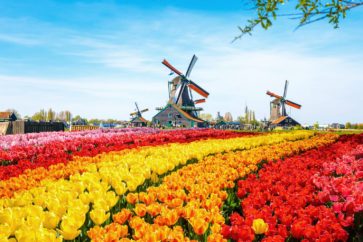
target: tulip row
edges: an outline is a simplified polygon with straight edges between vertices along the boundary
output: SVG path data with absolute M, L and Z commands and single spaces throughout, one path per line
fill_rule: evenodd
M 196 141 L 188 144 L 170 144 L 163 147 L 143 147 L 133 150 L 104 154 L 91 158 L 78 158 L 86 163 L 82 174 L 78 171 L 72 175 L 68 179 L 50 180 L 45 179 L 40 182 L 40 186 L 15 194 L 13 198 L 0 199 L 0 234 L 4 239 L 14 235 L 19 242 L 28 238 L 40 238 L 44 241 L 55 241 L 61 239 L 73 239 L 92 224 L 98 224 L 111 215 L 109 211 L 122 204 L 122 196 L 129 191 L 134 191 L 148 180 L 156 184 L 162 175 L 169 171 L 174 169 L 192 159 L 197 160 L 214 153 L 228 152 L 235 150 L 246 150 L 265 145 L 277 144 L 281 142 L 306 139 L 314 135 L 310 132 L 300 131 L 299 132 L 243 138 L 233 138 L 229 139 Z M 73 160 L 67 164 L 73 164 Z
M 31 133 L 14 135 L 0 136 L 0 148 L 8 150 L 16 146 L 41 146 L 53 141 L 66 141 L 73 140 L 81 138 L 87 138 L 106 137 L 110 138 L 115 135 L 126 134 L 139 133 L 139 132 L 144 134 L 151 133 L 156 133 L 161 132 L 161 130 L 149 128 L 125 128 L 123 129 L 105 129 L 89 130 L 78 132 L 51 132 Z
M 203 129 L 198 130 L 190 129 L 167 131 L 153 131 L 153 129 L 145 129 L 145 132 L 140 129 L 135 129 L 135 131 L 122 132 L 118 131 L 107 132 L 93 131 L 95 132 L 85 131 L 84 135 L 80 131 L 74 138 L 72 135 L 64 136 L 67 138 L 61 139 L 51 138 L 49 142 L 44 142 L 40 145 L 16 145 L 6 150 L 0 149 L 0 163 L 4 166 L 0 170 L 0 180 L 4 180 L 21 174 L 28 169 L 34 169 L 38 167 L 43 167 L 47 168 L 51 165 L 61 163 L 66 163 L 75 156 L 94 156 L 100 153 L 105 152 L 116 151 L 143 146 L 155 146 L 173 142 L 184 143 L 202 139 L 213 138 L 225 138 L 240 137 L 248 135 L 254 135 L 251 133 L 247 133 L 217 130 Z M 51 137 L 55 134 L 47 133 Z
M 331 203 L 333 210 L 338 216 L 339 222 L 345 227 L 353 227 L 354 215 L 355 215 L 363 211 L 363 154 L 363 145 L 359 145 L 352 153 L 344 155 L 343 157 L 332 162 L 324 163 L 321 171 L 314 175 L 313 180 L 313 184 L 319 189 L 318 196 L 321 203 Z
M 230 225 L 223 226 L 222 231 L 223 237 L 237 241 L 250 241 L 254 239 L 261 239 L 262 235 L 255 236 L 255 232 L 251 228 L 255 219 L 261 219 L 258 234 L 264 234 L 263 241 L 284 241 L 287 239 L 295 239 L 307 241 L 346 241 L 348 238 L 348 234 L 341 225 L 333 210 L 322 203 L 326 201 L 319 192 L 316 196 L 317 188 L 314 184 L 318 185 L 322 185 L 322 180 L 317 178 L 320 170 L 332 161 L 352 151 L 362 141 L 363 134 L 360 139 L 354 138 L 343 138 L 338 142 L 329 146 L 309 151 L 301 155 L 266 164 L 258 173 L 258 177 L 254 174 L 249 175 L 247 179 L 238 181 L 238 188 L 237 195 L 242 201 L 240 210 L 242 214 L 234 213 L 229 217 Z
M 81 173 L 86 171 L 93 172 L 96 168 L 95 164 L 97 164 L 98 168 L 106 166 L 107 170 L 112 170 L 114 173 L 114 168 L 121 167 L 144 166 L 159 175 L 162 174 L 180 164 L 185 164 L 186 161 L 192 159 L 200 159 L 212 153 L 217 153 L 240 149 L 248 149 L 265 144 L 281 142 L 292 137 L 298 139 L 310 137 L 314 133 L 308 132 L 297 132 L 293 135 L 289 134 L 285 134 L 273 135 L 271 141 L 269 136 L 259 136 L 248 138 L 215 139 L 196 141 L 184 144 L 179 143 L 153 147 L 142 147 L 135 149 L 105 153 L 92 157 L 76 157 L 71 161 L 66 164 L 61 163 L 50 166 L 46 169 L 42 167 L 27 170 L 22 175 L 5 180 L 0 182 L 0 197 L 12 197 L 15 192 L 26 190 L 32 187 L 36 187 L 42 184 L 44 180 L 50 181 L 57 180 L 61 178 L 65 179 L 74 174 Z M 118 178 L 117 174 L 112 173 L 107 176 L 113 176 L 113 180 Z M 134 162 L 136 159 L 140 163 Z M 103 168 L 100 173 L 103 174 Z M 128 174 L 128 171 L 123 174 Z
M 96 226 L 89 230 L 87 234 L 94 241 L 127 241 L 131 239 L 142 241 L 187 241 L 191 240 L 208 241 L 224 241 L 221 231 L 221 227 L 225 221 L 222 212 L 224 202 L 229 199 L 229 192 L 233 191 L 235 180 L 257 170 L 261 160 L 270 161 L 302 152 L 303 151 L 333 143 L 337 139 L 336 135 L 328 134 L 298 141 L 288 141 L 274 145 L 270 144 L 245 151 L 229 152 L 207 157 L 197 163 L 188 165 L 163 178 L 163 183 L 159 186 L 149 187 L 146 192 L 130 193 L 126 196 L 126 207 L 116 214 L 112 216 L 113 222 L 103 227 Z M 93 221 L 97 226 L 109 221 L 109 214 L 99 221 Z

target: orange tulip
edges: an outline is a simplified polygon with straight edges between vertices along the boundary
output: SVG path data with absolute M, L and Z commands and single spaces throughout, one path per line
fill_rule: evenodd
M 136 214 L 137 215 L 140 217 L 142 217 L 146 215 L 147 209 L 145 204 L 141 203 L 137 204 L 136 205 L 134 211 Z
M 139 200 L 147 205 L 148 205 L 155 201 L 156 199 L 156 194 L 152 193 L 148 194 L 144 192 L 140 192 L 142 193 L 139 193 Z
M 183 206 L 184 201 L 182 199 L 178 198 L 175 198 L 167 202 L 166 203 L 169 208 L 174 208 Z
M 153 217 L 154 217 L 160 214 L 161 210 L 161 206 L 159 204 L 155 203 L 152 203 L 154 204 L 149 204 L 151 205 L 147 206 L 147 213 L 148 213 Z
M 178 220 L 179 218 L 178 214 L 176 210 L 170 210 L 168 211 L 167 211 L 165 215 L 165 219 L 166 225 L 171 226 L 175 224 Z
M 113 216 L 113 221 L 117 223 L 122 225 L 123 224 L 132 217 L 132 213 L 127 209 L 122 209 L 120 212 L 114 215 Z
M 134 193 L 129 193 L 126 197 L 127 202 L 130 204 L 135 205 L 138 201 L 138 194 Z
M 105 229 L 98 226 L 96 226 L 92 228 L 87 232 L 87 236 L 93 241 L 102 241 L 103 239 L 103 237 L 105 233 Z
M 206 231 L 208 229 L 209 223 L 208 223 L 203 219 L 196 217 L 189 219 L 189 223 L 192 225 L 194 232 L 198 235 L 203 235 Z
M 220 234 L 216 234 L 212 233 L 214 234 L 209 235 L 207 239 L 207 242 L 227 242 L 227 240 L 223 238 L 224 237 Z
M 194 217 L 196 213 L 195 210 L 196 209 L 190 206 L 187 207 L 184 207 L 183 212 L 183 217 L 188 219 Z

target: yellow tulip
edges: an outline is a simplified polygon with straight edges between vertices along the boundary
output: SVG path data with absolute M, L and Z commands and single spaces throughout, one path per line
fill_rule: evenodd
M 112 191 L 108 191 L 106 194 L 105 198 L 109 206 L 109 208 L 111 208 L 115 206 L 119 199 L 119 197 Z
M 113 187 L 115 190 L 117 194 L 118 196 L 119 194 L 119 196 L 124 194 L 126 191 L 126 187 L 124 182 L 118 182 L 120 183 L 115 183 L 113 186 Z
M 5 237 L 7 238 L 11 235 L 12 231 L 12 230 L 11 226 L 6 223 L 4 224 L 0 224 L 0 231 L 1 235 L 0 236 L 3 236 L 5 239 Z
M 102 209 L 96 209 L 98 208 L 94 209 L 90 212 L 90 217 L 93 222 L 97 225 L 101 225 L 102 224 L 110 217 L 110 213 L 106 213 L 106 211 Z
M 43 221 L 43 226 L 48 229 L 52 229 L 56 228 L 60 220 L 60 219 L 55 213 L 50 211 L 46 211 L 45 214 L 44 223 Z
M 62 237 L 57 237 L 57 233 L 54 231 L 49 231 L 44 229 L 42 230 L 41 230 L 36 233 L 36 237 L 37 241 L 57 242 L 61 242 L 62 241 Z
M 257 234 L 263 234 L 267 232 L 268 230 L 268 224 L 263 221 L 265 220 L 258 218 L 260 219 L 254 219 L 253 222 L 252 228 L 256 235 Z
M 81 231 L 73 227 L 62 227 L 58 232 L 62 235 L 65 240 L 72 240 L 76 238 L 81 232 Z

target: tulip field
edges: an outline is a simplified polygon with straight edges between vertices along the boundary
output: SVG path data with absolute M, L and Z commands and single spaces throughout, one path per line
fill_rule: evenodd
M 146 241 L 204 241 L 209 242 L 230 241 L 363 241 L 363 134 L 342 135 L 301 130 L 285 132 L 253 133 L 203 129 L 160 130 L 148 128 L 106 129 L 77 132 L 63 132 L 0 136 L 0 241 Z

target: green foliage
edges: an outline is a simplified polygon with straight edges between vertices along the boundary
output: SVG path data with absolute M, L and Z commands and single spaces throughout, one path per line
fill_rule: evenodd
M 259 25 L 266 30 L 272 26 L 272 21 L 277 19 L 277 17 L 288 16 L 299 20 L 298 27 L 325 19 L 336 28 L 338 28 L 340 20 L 346 17 L 347 11 L 353 8 L 363 5 L 363 1 L 339 0 L 329 0 L 325 1 L 319 0 L 300 0 L 296 1 L 295 10 L 296 11 L 286 14 L 277 15 L 282 12 L 281 8 L 288 7 L 283 5 L 288 5 L 288 0 L 254 0 L 253 3 L 257 15 L 254 19 L 250 19 L 244 27 L 239 27 L 241 34 L 235 38 L 235 40 L 242 37 L 245 34 L 250 34 L 255 27 Z
M 316 131 L 319 127 L 319 124 L 320 123 L 316 122 L 314 124 L 314 128 Z
M 202 113 L 198 116 L 203 120 L 205 120 L 211 122 L 209 121 L 213 121 L 213 116 L 209 113 Z
M 347 129 L 351 129 L 352 127 L 351 123 L 349 122 L 348 121 L 345 125 L 346 130 Z
M 35 121 L 46 121 L 47 117 L 47 112 L 43 109 L 42 109 L 38 112 L 37 112 L 33 115 L 32 115 L 31 119 Z

